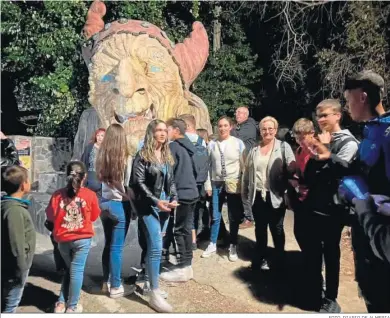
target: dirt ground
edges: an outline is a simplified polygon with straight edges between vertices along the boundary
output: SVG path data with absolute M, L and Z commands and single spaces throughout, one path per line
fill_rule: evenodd
M 294 313 L 311 311 L 305 300 L 304 290 L 300 289 L 305 278 L 300 252 L 293 235 L 293 214 L 288 212 L 285 219 L 286 241 L 286 264 L 284 272 L 280 275 L 272 271 L 262 272 L 256 275 L 249 270 L 252 247 L 254 243 L 254 229 L 240 230 L 238 254 L 240 259 L 236 262 L 229 262 L 226 250 L 220 249 L 218 255 L 208 259 L 202 259 L 200 256 L 206 244 L 200 247 L 194 254 L 193 266 L 194 270 L 194 280 L 184 284 L 169 285 L 162 283 L 162 288 L 169 293 L 169 301 L 173 306 L 175 312 L 188 313 L 270 313 L 274 312 L 283 313 Z M 114 299 L 95 293 L 99 288 L 99 284 L 85 277 L 81 300 L 85 312 L 94 313 L 150 313 L 154 311 L 148 307 L 146 298 L 140 295 L 140 288 L 131 296 L 120 299 Z M 18 312 L 49 312 L 57 299 L 60 287 L 59 279 L 56 273 L 30 276 Z M 345 229 L 343 235 L 339 296 L 338 300 L 344 313 L 367 312 L 363 302 L 358 296 L 357 286 L 354 280 L 353 260 L 348 229 Z

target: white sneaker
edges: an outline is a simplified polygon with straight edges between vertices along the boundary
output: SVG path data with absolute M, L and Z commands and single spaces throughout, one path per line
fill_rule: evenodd
M 110 282 L 104 282 L 102 286 L 101 291 L 103 294 L 107 294 L 110 293 L 110 286 L 111 286 Z
M 186 273 L 186 275 L 188 279 L 189 280 L 193 279 L 194 275 L 192 266 L 188 266 L 184 268 L 184 269 Z
M 123 286 L 122 284 L 117 288 L 110 288 L 110 298 L 118 298 L 126 296 L 132 294 L 136 290 L 136 286 L 134 285 L 129 285 Z
M 161 291 L 158 289 L 154 290 L 153 290 L 149 293 L 150 297 L 149 302 L 150 307 L 160 313 L 171 313 L 173 310 L 172 306 L 161 296 Z
M 65 312 L 66 313 L 81 313 L 83 312 L 83 308 L 81 304 L 77 304 L 75 308 L 74 309 L 70 308 L 67 308 Z
M 232 244 L 230 244 L 229 253 L 228 257 L 229 261 L 234 262 L 238 260 L 237 250 L 237 246 Z
M 172 282 L 186 282 L 191 279 L 193 278 L 193 274 L 191 270 L 187 269 L 191 266 L 183 268 L 177 268 L 171 271 L 165 272 L 160 275 L 160 277 L 163 281 Z
M 150 284 L 149 281 L 145 281 L 144 285 L 143 286 L 142 293 L 144 296 L 148 296 L 150 294 L 151 290 Z M 159 289 L 162 298 L 167 299 L 168 297 L 168 293 L 166 291 Z
M 216 243 L 212 243 L 210 242 L 206 250 L 203 252 L 201 257 L 203 258 L 207 258 L 216 253 L 217 249 Z

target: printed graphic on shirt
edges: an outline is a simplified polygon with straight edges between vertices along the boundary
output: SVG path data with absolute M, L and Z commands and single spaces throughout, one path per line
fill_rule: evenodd
M 65 228 L 69 230 L 76 230 L 84 227 L 83 223 L 84 219 L 82 212 L 82 208 L 86 206 L 86 202 L 82 199 L 78 197 L 74 198 L 76 199 L 69 201 L 71 202 L 67 204 L 62 200 L 61 199 L 60 206 L 61 208 L 65 210 L 66 214 L 62 222 L 61 227 Z

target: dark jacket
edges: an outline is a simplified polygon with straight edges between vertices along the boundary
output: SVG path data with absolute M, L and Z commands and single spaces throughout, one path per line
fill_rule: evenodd
M 34 225 L 32 219 L 28 210 L 27 209 L 30 202 L 5 196 L 1 198 L 2 230 L 2 246 L 1 250 L 2 260 L 2 276 L 8 278 L 21 278 L 21 275 L 31 267 L 35 251 L 36 241 L 36 234 Z
M 363 201 L 359 200 L 353 210 L 357 213 L 352 226 L 352 242 L 355 258 L 355 267 L 356 279 L 366 302 L 369 312 L 381 312 L 385 313 L 390 311 L 390 261 L 389 257 L 390 231 L 390 217 L 379 215 L 373 211 L 373 207 L 369 200 Z M 360 144 L 358 154 L 354 162 L 348 162 L 332 154 L 328 163 L 339 176 L 352 175 L 358 175 L 364 178 L 367 184 L 370 194 L 390 196 L 390 112 L 389 112 L 366 123 L 364 130 L 364 137 Z
M 306 200 L 309 209 L 314 212 L 326 216 L 341 216 L 342 210 L 346 210 L 339 200 L 338 197 L 338 188 L 340 180 L 334 168 L 329 163 L 312 159 L 308 160 L 303 176 L 304 182 L 309 190 Z M 346 158 L 350 161 L 355 158 L 358 147 L 358 143 L 348 130 L 344 130 L 333 134 L 333 139 L 330 144 L 329 147 L 332 153 L 340 158 Z M 346 143 L 343 143 L 344 139 Z
M 2 139 L 1 142 L 1 167 L 5 166 L 20 165 L 19 157 L 17 151 L 16 147 L 11 139 L 7 138 L 8 139 Z
M 88 170 L 89 167 L 89 161 L 90 153 L 91 153 L 94 146 L 94 143 L 89 143 L 85 148 L 81 157 L 81 160 L 85 165 Z
M 154 164 L 149 163 L 142 159 L 139 153 L 137 153 L 133 163 L 130 181 L 130 186 L 134 192 L 135 198 L 135 202 L 138 214 L 143 215 L 147 215 L 153 213 L 152 206 L 155 206 L 159 200 L 163 188 L 165 192 L 170 198 L 170 202 L 177 200 L 177 194 L 173 174 L 173 169 L 169 164 L 167 173 L 164 178 L 160 169 Z
M 191 202 L 197 199 L 199 195 L 197 187 L 196 180 L 194 173 L 194 166 L 192 157 L 195 153 L 196 149 L 192 142 L 186 137 L 184 137 L 175 140 L 169 144 L 171 152 L 174 158 L 175 162 L 173 170 L 174 174 L 176 188 L 178 195 L 179 202 Z
M 357 200 L 355 206 L 356 218 L 352 224 L 352 244 L 354 249 L 355 263 L 355 273 L 359 288 L 366 302 L 368 311 L 378 313 L 390 313 L 390 216 L 377 213 L 378 208 L 370 196 L 367 200 Z
M 87 174 L 87 179 L 85 183 L 85 186 L 92 190 L 92 191 L 97 192 L 101 191 L 102 185 L 102 184 L 98 179 L 95 167 L 93 167 L 93 170 L 91 169 L 89 159 L 90 161 L 90 156 L 92 151 L 94 147 L 94 143 L 91 143 L 86 146 L 81 158 L 81 160 L 85 165 L 87 169 L 88 173 Z
M 247 151 L 249 151 L 255 144 L 257 139 L 258 133 L 258 125 L 254 119 L 249 117 L 246 121 L 240 124 L 236 124 L 238 125 L 232 130 L 231 135 L 240 139 L 244 142 Z

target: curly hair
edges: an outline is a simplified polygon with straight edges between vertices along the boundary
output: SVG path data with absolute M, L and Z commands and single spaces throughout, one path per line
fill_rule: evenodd
M 144 145 L 140 151 L 140 155 L 142 159 L 148 162 L 157 164 L 160 163 L 155 154 L 157 143 L 154 137 L 154 134 L 157 126 L 161 123 L 165 124 L 165 122 L 156 118 L 155 120 L 151 121 L 147 127 L 144 141 Z M 174 160 L 170 151 L 168 140 L 168 137 L 162 146 L 161 151 L 161 158 L 163 163 L 167 163 L 171 165 L 174 165 Z

